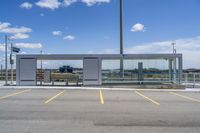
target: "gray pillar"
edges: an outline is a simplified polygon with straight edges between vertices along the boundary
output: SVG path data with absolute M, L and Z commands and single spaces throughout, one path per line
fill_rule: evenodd
M 182 56 L 180 57 L 178 57 L 178 76 L 179 84 L 183 83 L 182 82 L 183 66 L 183 60 Z
M 20 69 L 19 71 L 20 67 L 19 64 L 20 66 L 20 57 L 19 59 L 18 55 L 16 55 L 16 85 L 19 86 L 20 84 Z
M 176 65 L 176 56 L 173 60 L 173 81 L 175 85 L 177 83 L 176 76 L 177 72 L 176 74 L 177 71 L 175 70 L 177 70 Z
M 171 83 L 173 78 L 172 67 L 172 59 L 169 59 L 169 80 Z
M 36 82 L 37 82 L 36 79 L 37 62 L 37 59 L 35 58 L 21 58 L 17 56 L 16 67 L 17 80 L 15 81 L 17 81 L 17 85 L 24 86 L 33 86 L 37 85 Z
M 141 84 L 141 81 L 143 81 L 143 64 L 144 63 L 140 62 L 138 64 L 138 80 Z
M 124 78 L 124 62 L 123 58 L 121 59 L 120 60 L 120 74 L 122 81 Z
M 92 58 L 88 57 L 87 59 L 87 57 L 83 59 L 83 85 L 100 85 L 102 84 L 101 71 L 101 59 L 97 57 Z

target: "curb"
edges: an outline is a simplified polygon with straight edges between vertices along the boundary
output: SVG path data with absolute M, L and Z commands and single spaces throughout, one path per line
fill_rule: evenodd
M 3 89 L 40 89 L 49 90 L 53 89 L 64 90 L 102 90 L 119 91 L 146 91 L 163 92 L 172 92 L 170 91 L 179 92 L 200 92 L 200 88 L 194 88 L 178 89 L 145 89 L 129 88 L 117 88 L 101 87 L 65 87 L 59 86 L 57 87 L 53 86 L 55 87 L 49 86 L 0 86 L 0 90 Z

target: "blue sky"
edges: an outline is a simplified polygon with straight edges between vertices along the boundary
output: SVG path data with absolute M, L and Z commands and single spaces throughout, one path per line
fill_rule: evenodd
M 3 52 L 4 35 L 7 34 L 11 37 L 14 38 L 13 43 L 22 48 L 22 53 L 38 53 L 41 49 L 46 53 L 62 53 L 66 54 L 89 53 L 119 53 L 119 0 L 1 0 L 0 9 L 0 54 L 2 58 L 4 51 Z M 184 68 L 200 68 L 200 61 L 198 61 L 200 46 L 200 14 L 200 0 L 123 0 L 124 5 L 124 41 L 125 53 L 167 53 L 171 52 L 171 42 L 177 42 L 177 51 L 184 54 Z

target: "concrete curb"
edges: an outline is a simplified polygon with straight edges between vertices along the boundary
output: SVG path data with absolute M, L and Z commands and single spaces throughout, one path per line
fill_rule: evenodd
M 200 88 L 194 88 L 178 89 L 145 89 L 129 88 L 117 88 L 101 87 L 81 87 L 83 86 L 79 87 L 67 87 L 57 86 L 59 87 L 53 86 L 0 86 L 0 90 L 3 89 L 44 89 L 49 90 L 53 89 L 64 90 L 103 90 L 120 91 L 147 91 L 164 92 L 172 92 L 170 91 L 179 92 L 200 92 Z

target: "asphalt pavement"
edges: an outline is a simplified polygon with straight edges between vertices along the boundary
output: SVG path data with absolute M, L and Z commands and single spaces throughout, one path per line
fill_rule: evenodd
M 200 92 L 164 92 L 132 90 L 128 91 L 94 90 L 81 90 L 51 89 L 32 89 L 0 89 L 0 133 L 135 133 L 200 133 Z

